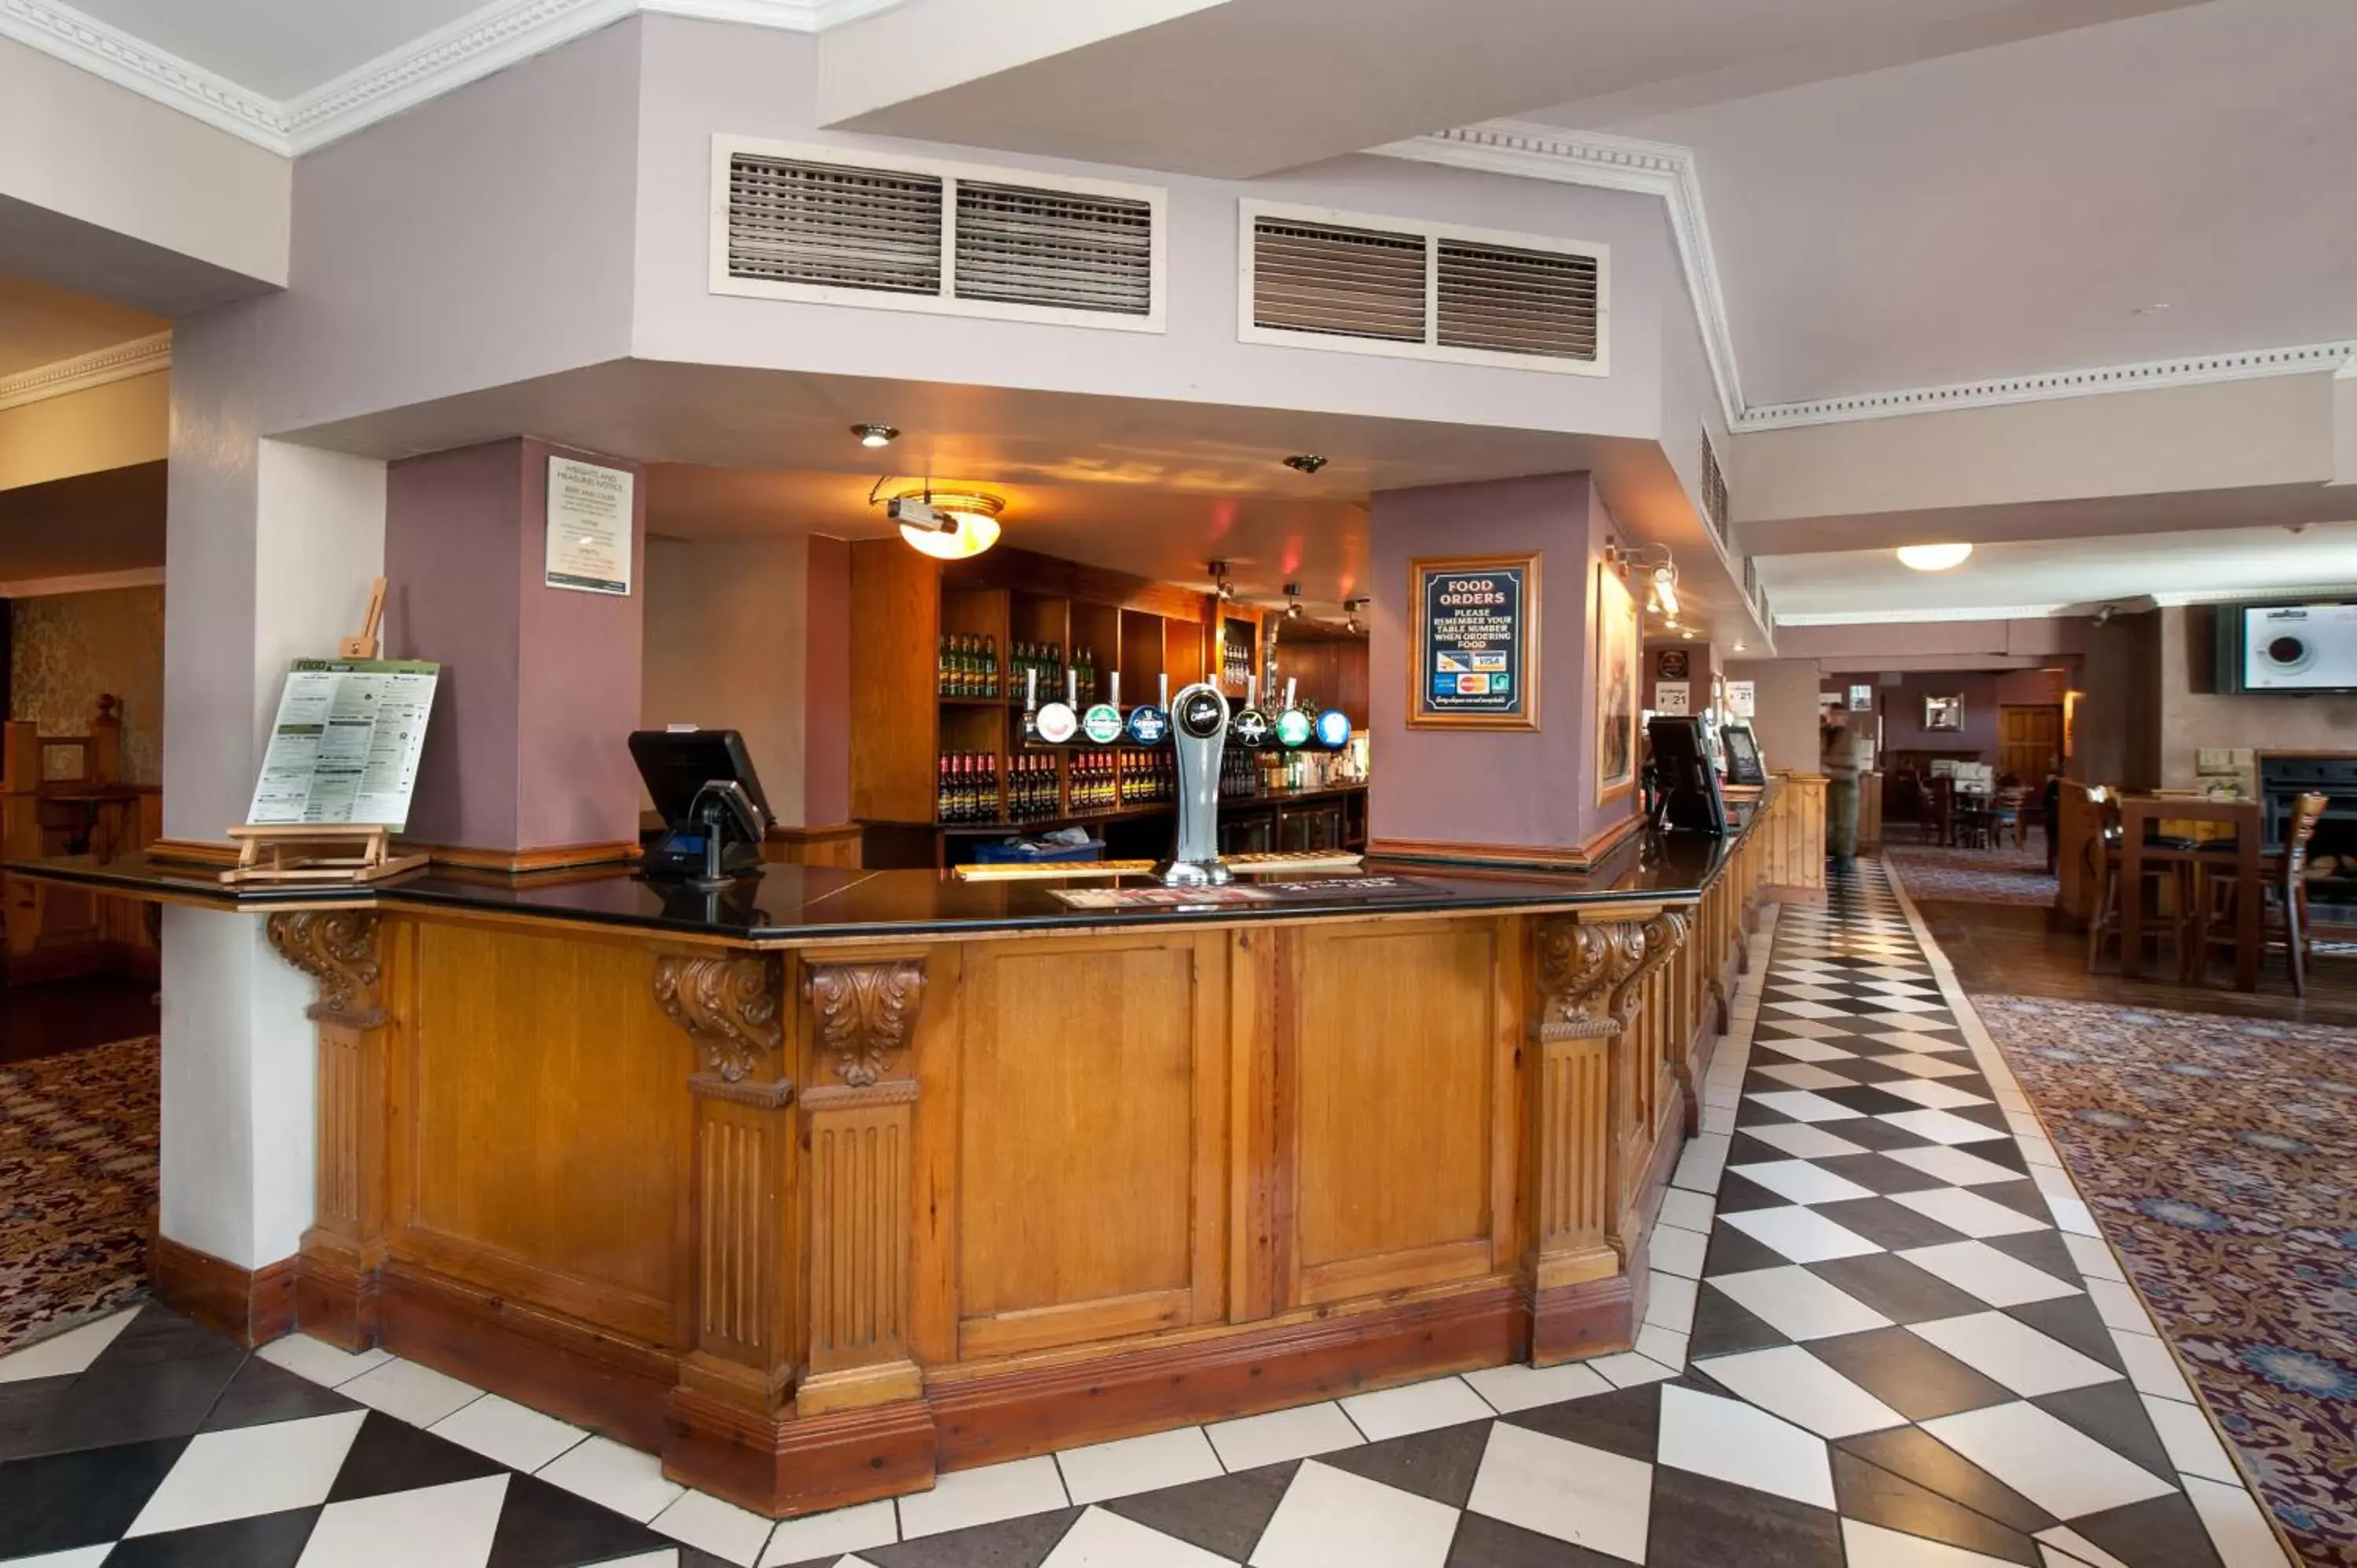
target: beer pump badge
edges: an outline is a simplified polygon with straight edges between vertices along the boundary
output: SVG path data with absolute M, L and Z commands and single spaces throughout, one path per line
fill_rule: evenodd
M 1298 709 L 1286 709 L 1279 714 L 1275 723 L 1276 737 L 1281 746 L 1288 749 L 1297 749 L 1308 743 L 1312 732 L 1312 721 L 1308 714 Z
M 1050 701 L 1039 708 L 1036 717 L 1036 727 L 1040 739 L 1049 744 L 1064 744 L 1072 739 L 1078 729 L 1078 718 L 1070 705 L 1060 701 Z
M 1080 723 L 1082 731 L 1092 743 L 1101 746 L 1111 745 L 1120 738 L 1125 729 L 1124 721 L 1118 710 L 1111 703 L 1099 703 L 1089 707 Z
M 1246 707 L 1235 714 L 1231 723 L 1231 734 L 1239 745 L 1247 749 L 1259 749 L 1268 742 L 1270 726 L 1268 719 L 1258 707 Z
M 1224 703 L 1209 690 L 1197 690 L 1186 697 L 1179 714 L 1179 723 L 1189 735 L 1200 738 L 1208 738 L 1216 735 L 1224 714 Z
M 1349 744 L 1352 728 L 1348 718 L 1340 709 L 1328 709 L 1318 716 L 1315 726 L 1317 737 L 1320 745 L 1330 749 L 1340 750 Z
M 1158 707 L 1142 704 L 1131 711 L 1127 723 L 1128 735 L 1133 745 L 1143 747 L 1158 747 L 1168 738 L 1169 722 L 1168 714 Z

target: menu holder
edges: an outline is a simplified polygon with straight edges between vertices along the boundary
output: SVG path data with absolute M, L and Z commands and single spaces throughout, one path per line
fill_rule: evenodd
M 252 883 L 357 885 L 379 880 L 425 865 L 429 857 L 421 852 L 396 855 L 391 850 L 392 827 L 385 824 L 309 824 L 239 825 L 227 829 L 228 836 L 239 844 L 240 859 L 236 867 L 220 873 L 219 880 L 227 886 Z

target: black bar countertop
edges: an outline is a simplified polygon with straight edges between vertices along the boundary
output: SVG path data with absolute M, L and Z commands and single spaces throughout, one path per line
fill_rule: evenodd
M 8 864 L 9 874 L 126 897 L 244 912 L 352 907 L 525 918 L 747 946 L 785 946 L 818 941 L 955 938 L 998 931 L 1089 930 L 1148 925 L 1229 924 L 1329 917 L 1564 910 L 1608 903 L 1678 906 L 1697 901 L 1756 820 L 1760 807 L 1730 805 L 1728 836 L 1635 834 L 1588 872 L 1477 871 L 1456 865 L 1370 858 L 1357 873 L 1272 873 L 1268 879 L 1313 888 L 1283 903 L 1075 909 L 1055 896 L 1058 888 L 1149 886 L 1145 876 L 965 881 L 931 870 L 866 871 L 771 863 L 714 895 L 651 882 L 621 865 L 512 875 L 428 867 L 361 886 L 225 886 L 211 867 L 134 855 L 104 862 L 82 855 Z M 1351 881 L 1363 876 L 1404 878 L 1413 886 L 1370 897 Z M 1334 897 L 1319 897 L 1313 886 L 1329 881 Z

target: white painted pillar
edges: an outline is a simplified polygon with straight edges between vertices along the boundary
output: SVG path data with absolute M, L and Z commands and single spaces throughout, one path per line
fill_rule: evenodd
M 383 558 L 385 473 L 382 463 L 259 438 L 255 429 L 261 371 L 241 312 L 233 308 L 183 325 L 177 345 L 167 530 L 164 801 L 167 838 L 220 842 L 226 827 L 242 822 L 288 660 L 333 653 L 338 638 L 355 629 Z M 313 984 L 268 949 L 262 917 L 167 907 L 163 928 L 161 1233 L 169 1240 L 249 1271 L 293 1255 L 313 1215 L 317 1047 L 304 1013 Z

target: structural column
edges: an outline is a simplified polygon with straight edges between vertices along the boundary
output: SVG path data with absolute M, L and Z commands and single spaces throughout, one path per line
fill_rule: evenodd
M 640 726 L 645 579 L 644 488 L 635 464 L 521 438 L 403 460 L 389 467 L 383 556 L 389 586 L 384 645 L 392 656 L 439 660 L 444 668 L 420 769 L 407 836 L 449 862 L 500 870 L 528 870 L 626 858 L 636 854 L 640 788 L 624 737 Z M 574 459 L 631 475 L 631 569 L 628 594 L 589 592 L 546 583 L 547 506 L 551 459 Z
M 1532 1250 L 1524 1267 L 1524 1287 L 1531 1300 L 1533 1363 L 1543 1365 L 1626 1346 L 1633 1336 L 1637 1304 L 1629 1270 L 1638 1241 L 1640 1184 L 1630 1181 L 1621 1155 L 1649 1121 L 1639 1075 L 1650 1081 L 1657 1064 L 1635 1060 L 1633 1024 L 1647 976 L 1670 961 L 1685 938 L 1686 918 L 1667 909 L 1594 922 L 1566 915 L 1534 921 L 1536 997 L 1528 1094 L 1533 1118 Z

